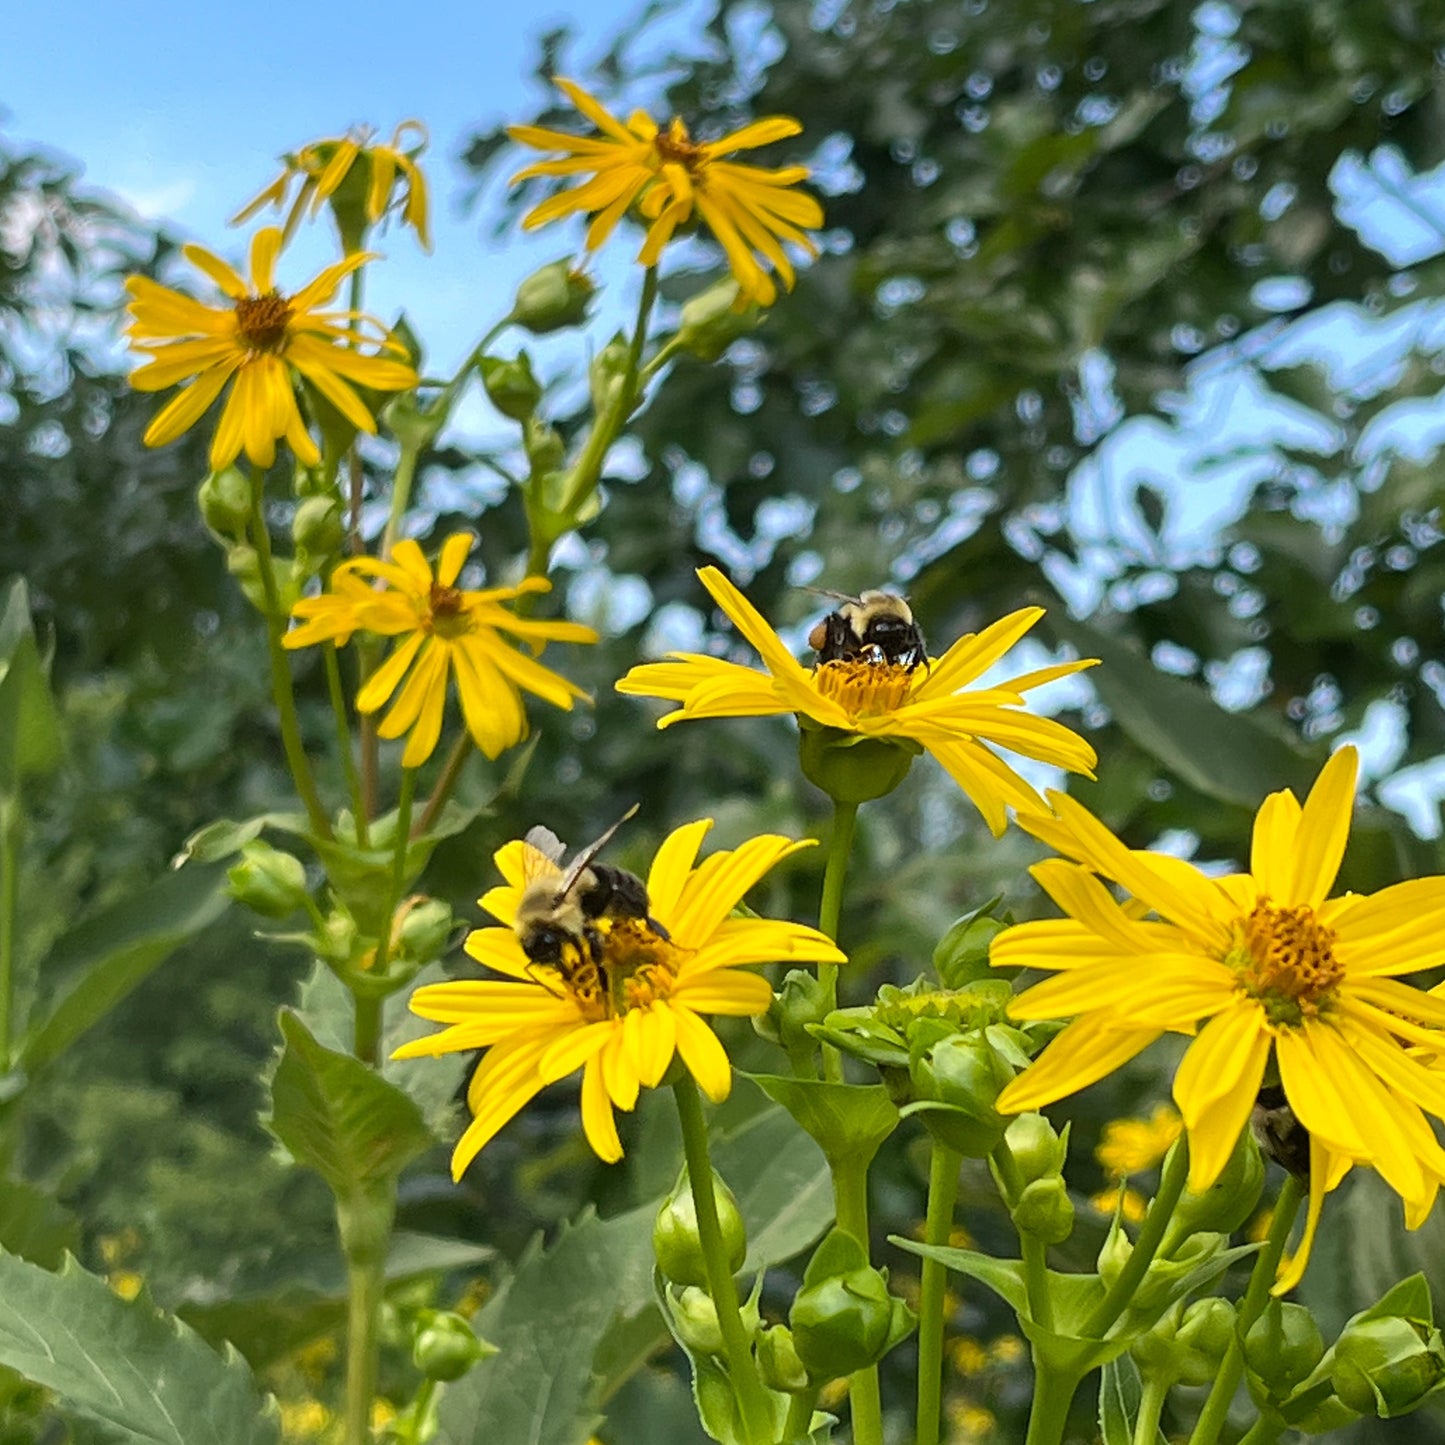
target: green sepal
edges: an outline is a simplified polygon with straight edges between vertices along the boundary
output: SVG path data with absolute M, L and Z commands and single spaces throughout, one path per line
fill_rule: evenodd
M 788 1113 L 817 1142 L 836 1174 L 840 1165 L 865 1169 L 899 1122 L 900 1114 L 884 1085 L 865 1085 L 770 1075 L 750 1074 L 745 1075 Z
M 996 895 L 982 905 L 956 920 L 936 945 L 932 958 L 933 971 L 946 988 L 957 989 L 967 984 L 990 979 L 1001 981 L 989 966 L 989 948 L 994 937 L 1013 922 L 1011 915 L 996 916 L 994 911 L 1002 901 L 1002 895 Z
M 907 775 L 914 759 L 924 751 L 921 745 L 908 738 L 875 739 L 843 730 L 822 726 L 804 715 L 798 715 L 800 767 L 805 776 L 837 804 L 856 805 L 883 797 L 895 790 Z

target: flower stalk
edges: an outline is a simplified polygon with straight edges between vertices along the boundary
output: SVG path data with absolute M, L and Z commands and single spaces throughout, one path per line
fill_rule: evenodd
M 865 1251 L 869 1251 L 868 1161 L 857 1154 L 849 1152 L 830 1159 L 834 1187 L 837 1223 L 863 1245 Z M 875 1363 L 849 1377 L 849 1394 L 854 1445 L 884 1445 L 879 1372 Z
M 922 1265 L 919 1308 L 916 1445 L 938 1445 L 941 1427 L 941 1403 L 944 1333 L 944 1307 L 947 1267 L 935 1258 L 925 1258 Z M 924 1239 L 928 1245 L 943 1246 L 949 1243 L 958 1191 L 962 1155 L 934 1138 L 931 1145 L 928 1199 Z

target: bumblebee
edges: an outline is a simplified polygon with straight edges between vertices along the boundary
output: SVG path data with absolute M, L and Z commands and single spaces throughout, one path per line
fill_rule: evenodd
M 925 641 L 908 604 L 902 597 L 880 590 L 868 590 L 855 597 L 834 593 L 824 594 L 839 598 L 841 605 L 817 623 L 809 633 L 808 644 L 816 652 L 818 663 L 837 661 L 888 664 L 901 667 L 910 672 L 927 661 Z
M 644 882 L 627 870 L 593 862 L 617 830 L 639 810 L 637 804 L 563 868 L 566 847 L 548 828 L 533 827 L 524 840 L 553 866 L 526 879 L 513 924 L 524 953 L 532 963 L 555 968 L 574 991 L 587 997 L 605 996 L 609 990 L 604 960 L 605 933 L 596 925 L 604 918 L 642 920 L 659 938 L 668 939 L 667 931 L 649 916 L 649 899 Z
M 1269 1159 L 1279 1164 L 1307 1188 L 1310 1177 L 1310 1134 L 1294 1113 L 1282 1088 L 1278 1085 L 1266 1085 L 1260 1089 L 1251 1119 L 1253 1131 L 1262 1153 Z

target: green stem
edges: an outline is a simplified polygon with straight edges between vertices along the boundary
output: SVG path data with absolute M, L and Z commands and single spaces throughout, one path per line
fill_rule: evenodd
M 729 1377 L 738 1405 L 749 1445 L 774 1445 L 774 1419 L 771 1403 L 759 1375 L 748 1335 L 741 1318 L 737 1291 L 719 1221 L 705 1119 L 697 1087 L 691 1075 L 684 1069 L 674 1085 L 690 1186 L 693 1195 L 700 1242 L 704 1257 L 710 1294 L 717 1311 Z
M 1140 1403 L 1133 1433 L 1133 1445 L 1156 1445 L 1163 1408 L 1169 1392 L 1170 1382 L 1166 1375 L 1150 1374 L 1144 1377 Z
M 916 1430 L 916 1445 L 938 1445 L 940 1437 L 946 1267 L 934 1258 L 923 1259 L 919 1308 L 918 1347 L 919 1355 Z M 924 1240 L 928 1245 L 947 1246 L 950 1237 L 958 1191 L 962 1155 L 935 1140 L 931 1144 L 929 1188 Z
M 1053 1327 L 1053 1312 L 1047 1272 L 1047 1246 L 1035 1235 L 1020 1230 L 1019 1236 L 1029 1313 L 1034 1323 L 1045 1329 Z M 1021 1196 L 1025 1185 L 1016 1161 L 1006 1140 L 1001 1139 L 990 1155 L 1002 1183 L 1005 1202 L 1011 1209 Z
M 1286 1423 L 1276 1415 L 1266 1415 L 1258 1418 L 1241 1439 L 1238 1445 L 1275 1445 L 1286 1427 Z
M 356 841 L 361 848 L 369 847 L 369 828 L 361 780 L 352 746 L 350 726 L 341 675 L 338 649 L 333 641 L 323 648 L 328 689 L 336 723 L 338 747 L 355 819 Z
M 454 788 L 471 753 L 472 741 L 470 734 L 464 730 L 458 737 L 450 750 L 442 772 L 412 832 L 412 836 L 425 834 L 433 824 Z
M 354 1056 L 363 1062 L 374 1067 L 379 1067 L 383 1001 L 379 998 L 368 993 L 356 993 L 354 997 Z
M 419 453 L 418 448 L 402 446 L 393 475 L 392 494 L 388 518 L 384 531 L 379 555 L 382 561 L 389 559 L 409 504 Z
M 655 266 L 645 270 L 634 331 L 630 341 L 625 370 L 612 405 L 605 414 L 596 418 L 583 449 L 571 471 L 567 488 L 556 511 L 565 517 L 574 516 L 581 503 L 597 485 L 608 450 L 632 414 L 639 393 L 639 368 L 649 320 L 658 290 L 658 276 Z
M 251 474 L 252 506 L 252 539 L 257 553 L 266 606 L 266 624 L 273 696 L 278 711 L 283 747 L 294 784 L 306 810 L 312 831 L 322 839 L 331 839 L 332 831 L 311 772 L 302 741 L 292 678 L 282 639 L 286 624 L 276 583 L 269 533 L 264 511 L 264 476 L 260 468 L 253 464 Z
M 15 949 L 18 921 L 18 886 L 23 817 L 20 793 L 18 787 L 7 796 L 0 798 L 0 1068 L 8 1069 L 11 1058 L 13 996 L 15 985 Z
M 371 1408 L 376 1395 L 379 1361 L 379 1326 L 385 1288 L 384 1264 L 395 1204 L 395 1183 L 390 1180 L 375 1193 L 337 1202 L 338 1223 L 347 1267 L 348 1297 L 347 1361 L 343 1439 L 346 1445 L 369 1445 L 371 1437 Z
M 858 805 L 835 801 L 833 826 L 829 841 L 819 913 L 819 929 L 836 941 L 838 936 L 844 886 L 855 829 Z M 830 1008 L 837 1008 L 838 964 L 819 964 L 817 972 Z M 842 1056 L 836 1048 L 826 1043 L 821 1046 L 825 1079 L 835 1082 L 843 1081 Z
M 393 940 L 393 919 L 400 899 L 405 873 L 406 855 L 411 838 L 411 819 L 416 780 L 416 769 L 403 767 L 399 796 L 391 873 L 388 884 L 381 936 L 378 943 L 373 971 L 377 977 L 383 976 L 389 964 Z
M 792 1396 L 782 1435 L 783 1445 L 790 1445 L 807 1440 L 818 1393 L 818 1389 L 809 1389 Z
M 1034 1356 L 1034 1387 L 1025 1445 L 1061 1445 L 1067 1424 L 1069 1411 L 1080 1377 L 1060 1373 L 1040 1361 L 1036 1350 Z
M 1216 1445 L 1243 1372 L 1242 1340 L 1263 1312 L 1303 1195 L 1302 1187 L 1293 1175 L 1287 1175 L 1277 1200 L 1268 1236 L 1256 1259 L 1245 1296 L 1239 1308 L 1235 1333 L 1189 1440 L 1189 1445 Z
M 1133 1251 L 1113 1284 L 1082 1326 L 1081 1333 L 1087 1338 L 1101 1339 L 1129 1306 L 1139 1285 L 1158 1252 L 1185 1186 L 1188 1173 L 1187 1149 L 1182 1139 L 1167 1155 L 1158 1193 L 1151 1204 Z
M 830 1161 L 833 1177 L 837 1224 L 861 1242 L 865 1251 L 871 1254 L 868 1194 L 868 1164 L 856 1155 L 844 1155 Z M 851 1375 L 849 1388 L 853 1445 L 884 1445 L 878 1368 L 874 1365 Z

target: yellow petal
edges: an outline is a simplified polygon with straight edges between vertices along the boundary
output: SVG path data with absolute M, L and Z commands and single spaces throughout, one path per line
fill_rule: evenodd
M 1160 1036 L 1161 1029 L 1123 1026 L 1109 1016 L 1084 1015 L 1058 1034 L 1031 1065 L 1007 1085 L 997 1100 L 998 1111 L 1010 1114 L 1035 1110 L 1097 1082 L 1139 1054 Z
M 585 1069 L 581 1094 L 581 1110 L 584 1133 L 593 1150 L 603 1162 L 615 1163 L 624 1156 L 600 1063 L 594 1058 L 588 1062 Z
M 706 1096 L 715 1103 L 720 1103 L 729 1096 L 731 1085 L 731 1066 L 726 1053 L 716 1036 L 706 1024 L 688 1009 L 677 1005 L 672 1010 L 676 1031 L 676 1049 Z
M 1302 904 L 1317 908 L 1324 902 L 1336 878 L 1348 839 L 1358 775 L 1358 753 L 1352 745 L 1346 745 L 1337 750 L 1323 768 L 1303 806 L 1298 828 L 1292 896 L 1277 900 L 1284 904 Z

